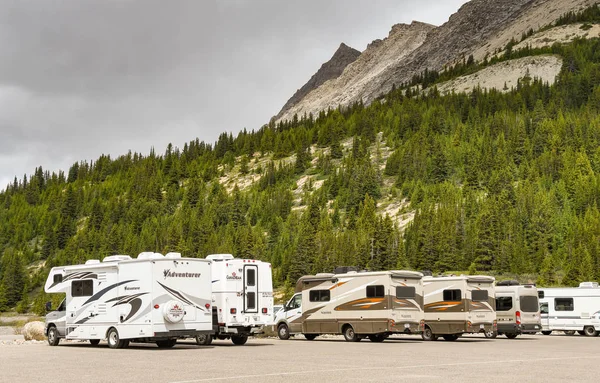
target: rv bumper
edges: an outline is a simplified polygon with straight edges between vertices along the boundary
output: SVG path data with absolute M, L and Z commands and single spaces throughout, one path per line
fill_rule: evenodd
M 532 334 L 538 332 L 542 330 L 542 326 L 539 324 L 522 324 L 518 325 L 514 323 L 507 324 L 503 324 L 499 323 L 498 326 L 498 333 L 504 334 L 507 333 L 512 334 L 510 333 L 517 334 L 528 334 L 528 333 Z
M 420 325 L 419 323 L 409 322 L 394 322 L 396 323 L 391 323 L 389 328 L 390 332 L 398 333 L 413 334 L 419 333 L 421 332 Z
M 264 333 L 263 332 L 262 326 L 258 326 L 244 327 L 239 327 L 219 326 L 218 331 L 218 333 L 225 334 L 244 334 L 251 335 Z
M 538 332 L 541 331 L 542 327 L 540 324 L 522 324 L 521 327 L 521 332 L 524 333 L 528 333 L 533 334 Z
M 493 323 L 475 323 L 467 322 L 466 331 L 464 332 L 469 333 L 479 333 L 486 332 L 499 331 L 499 326 L 501 325 L 498 325 L 498 331 L 496 328 Z
M 215 332 L 212 330 L 191 330 L 193 329 L 187 330 L 176 330 L 161 332 L 155 332 L 153 338 L 171 338 L 175 337 L 182 338 L 191 338 L 195 337 L 199 335 L 208 334 L 212 335 Z

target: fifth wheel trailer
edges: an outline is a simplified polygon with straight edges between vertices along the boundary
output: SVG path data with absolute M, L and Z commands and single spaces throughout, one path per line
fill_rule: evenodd
M 486 276 L 460 276 L 433 277 L 429 276 L 423 278 L 424 296 L 425 326 L 422 335 L 423 339 L 429 341 L 435 340 L 440 336 L 449 341 L 453 341 L 465 333 L 492 333 L 496 331 L 496 320 L 494 278 Z
M 161 348 L 173 347 L 178 339 L 213 333 L 213 318 L 211 306 L 211 277 L 210 260 L 183 258 L 177 253 L 170 253 L 165 256 L 158 253 L 146 252 L 140 254 L 136 259 L 123 255 L 105 257 L 103 261 L 89 260 L 83 265 L 53 267 L 44 286 L 47 293 L 65 293 L 66 297 L 57 311 L 49 313 L 46 318 L 46 334 L 50 345 L 56 346 L 61 338 L 73 340 L 87 340 L 95 346 L 103 339 L 107 339 L 110 348 L 126 348 L 130 342 L 154 342 Z
M 213 338 L 222 339 L 231 339 L 235 345 L 244 345 L 250 335 L 261 333 L 264 326 L 272 324 L 274 315 L 273 307 L 272 269 L 270 263 L 245 259 L 236 259 L 230 254 L 213 254 L 205 258 L 211 262 L 212 280 L 212 303 L 217 312 L 218 328 L 213 336 L 205 334 L 199 336 L 195 339 L 199 344 L 206 345 L 211 343 Z
M 281 339 L 288 339 L 291 334 L 302 333 L 309 341 L 321 334 L 343 334 L 347 341 L 359 341 L 363 338 L 368 338 L 374 342 L 384 341 L 390 334 L 405 333 L 418 333 L 422 330 L 423 318 L 422 300 L 423 294 L 422 273 L 407 271 L 359 272 L 352 271 L 347 273 L 331 274 L 319 274 L 300 278 L 296 285 L 296 293 L 276 315 L 275 327 Z
M 568 334 L 573 334 L 576 330 L 580 335 L 597 336 L 600 332 L 600 289 L 597 282 L 582 282 L 578 288 L 539 288 L 538 291 L 540 303 L 542 332 L 544 335 L 548 335 L 555 331 L 563 331 Z

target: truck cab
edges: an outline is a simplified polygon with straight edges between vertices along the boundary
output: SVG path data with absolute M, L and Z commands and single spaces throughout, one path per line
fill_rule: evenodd
M 302 292 L 293 295 L 291 299 L 284 305 L 282 309 L 277 312 L 275 316 L 275 329 L 280 339 L 287 340 L 291 335 L 302 332 Z
M 52 310 L 51 306 L 51 302 L 46 302 L 46 309 L 47 313 L 45 317 L 45 327 L 44 332 L 48 339 L 48 342 L 57 344 L 62 337 L 63 339 L 66 335 L 66 301 L 64 298 L 56 309 L 57 310 Z

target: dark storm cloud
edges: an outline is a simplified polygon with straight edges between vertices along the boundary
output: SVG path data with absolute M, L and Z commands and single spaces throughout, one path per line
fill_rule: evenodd
M 161 152 L 169 141 L 179 146 L 195 137 L 212 142 L 220 132 L 258 128 L 269 120 L 295 91 L 327 60 L 342 41 L 362 51 L 372 39 L 385 37 L 394 23 L 418 20 L 441 25 L 465 0 L 409 1 L 396 0 L 362 1 L 335 0 L 329 1 L 166 1 L 86 0 L 40 1 L 0 1 L 0 169 L 0 188 L 16 174 L 20 178 L 38 165 L 50 170 L 65 169 L 74 161 L 95 158 L 102 153 L 117 155 L 132 150 L 146 153 L 152 145 Z

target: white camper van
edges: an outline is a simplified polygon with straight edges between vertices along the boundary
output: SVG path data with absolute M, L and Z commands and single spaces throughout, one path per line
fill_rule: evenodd
M 449 341 L 453 341 L 465 333 L 496 332 L 496 323 L 494 278 L 486 276 L 461 276 L 429 277 L 423 277 L 424 295 L 425 326 L 422 335 L 423 339 L 429 341 L 436 340 L 440 336 Z
M 578 288 L 538 288 L 540 304 L 542 332 L 545 335 L 549 335 L 554 331 L 563 331 L 567 334 L 572 335 L 576 330 L 580 335 L 593 336 L 597 336 L 600 331 L 600 289 L 597 282 L 582 282 Z
M 214 333 L 211 303 L 211 278 L 210 261 L 200 259 L 182 258 L 179 253 L 170 253 L 165 256 L 158 253 L 145 252 L 140 254 L 136 259 L 123 255 L 105 257 L 103 261 L 89 260 L 85 264 L 52 268 L 45 285 L 46 293 L 65 293 L 66 297 L 56 312 L 49 313 L 46 318 L 46 334 L 50 345 L 56 346 L 61 338 L 76 340 L 89 340 L 92 345 L 96 345 L 103 339 L 107 339 L 110 348 L 124 348 L 131 342 L 155 342 L 159 347 L 166 348 L 174 346 L 178 338 Z
M 407 271 L 360 272 L 352 271 L 344 274 L 319 274 L 300 278 L 296 286 L 296 293 L 277 314 L 275 320 L 275 327 L 281 339 L 288 339 L 291 334 L 302 333 L 309 341 L 321 334 L 343 334 L 347 341 L 358 341 L 366 337 L 375 342 L 384 341 L 389 335 L 399 333 L 420 333 L 423 323 L 422 295 L 423 297 L 422 273 Z
M 273 323 L 273 301 L 272 272 L 270 263 L 254 260 L 236 259 L 230 254 L 215 254 L 205 257 L 211 262 L 212 278 L 212 304 L 218 314 L 218 331 L 212 336 L 204 334 L 197 337 L 196 341 L 200 344 L 206 345 L 211 343 L 213 338 L 222 339 L 231 339 L 234 344 L 241 345 L 246 343 L 248 336 L 262 332 L 262 327 Z
M 513 339 L 522 334 L 534 334 L 541 330 L 540 313 L 538 298 L 538 289 L 533 285 L 521 285 L 516 281 L 503 281 L 496 284 L 496 299 L 497 335 L 505 335 L 508 339 Z M 493 338 L 495 334 L 486 333 L 486 336 Z

